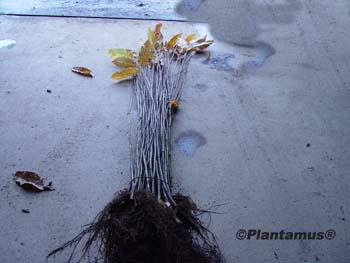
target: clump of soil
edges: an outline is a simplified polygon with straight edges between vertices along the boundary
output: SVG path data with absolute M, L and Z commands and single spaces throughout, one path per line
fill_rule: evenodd
M 72 254 L 67 262 L 73 262 L 79 242 L 84 239 L 85 242 L 79 259 L 88 258 L 92 247 L 96 247 L 98 255 L 94 255 L 94 263 L 98 257 L 101 262 L 110 263 L 204 263 L 220 263 L 224 261 L 214 237 L 208 229 L 203 226 L 197 215 L 200 212 L 189 198 L 181 194 L 177 194 L 173 197 L 178 206 L 171 207 L 158 201 L 155 196 L 146 191 L 137 191 L 131 200 L 129 191 L 122 191 L 99 213 L 93 223 L 89 224 L 82 232 L 73 239 L 50 253 L 48 257 L 52 256 L 68 247 L 72 247 Z

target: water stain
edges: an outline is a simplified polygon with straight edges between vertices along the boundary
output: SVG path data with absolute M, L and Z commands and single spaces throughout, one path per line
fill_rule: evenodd
M 259 42 L 254 45 L 234 45 L 234 54 L 221 54 L 214 56 L 208 60 L 208 59 L 203 61 L 203 64 L 206 64 L 210 66 L 210 68 L 215 69 L 221 71 L 226 71 L 239 72 L 243 70 L 250 69 L 262 66 L 270 57 L 276 53 L 274 48 L 270 44 L 263 42 Z
M 208 60 L 206 60 L 202 63 L 205 64 L 206 64 L 210 66 L 210 68 L 215 69 L 221 71 L 229 71 L 234 69 L 233 65 L 233 61 L 235 57 L 235 55 L 231 54 L 222 54 L 213 57 Z
M 6 39 L 4 40 L 0 40 L 0 48 L 6 47 L 10 47 L 9 48 L 14 46 L 16 43 L 16 41 L 10 39 Z
M 266 60 L 276 53 L 275 49 L 269 44 L 264 42 L 259 42 L 255 45 L 251 46 L 242 46 L 248 53 L 247 57 L 249 57 L 248 61 L 246 61 L 244 67 L 254 66 L 255 67 L 260 67 L 264 64 Z
M 182 133 L 176 138 L 175 143 L 176 145 L 184 155 L 189 156 L 193 155 L 199 147 L 205 144 L 206 144 L 206 140 L 204 136 L 203 136 L 199 133 L 195 131 L 190 130 Z
M 202 84 L 198 83 L 199 84 L 195 84 L 193 87 L 197 90 L 201 92 L 202 92 L 206 91 L 208 87 L 204 84 Z

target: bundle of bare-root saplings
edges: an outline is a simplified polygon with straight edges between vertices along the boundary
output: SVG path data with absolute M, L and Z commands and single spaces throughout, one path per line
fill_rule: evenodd
M 224 261 L 214 236 L 202 223 L 199 219 L 200 211 L 190 198 L 179 193 L 174 194 L 172 190 L 171 165 L 171 128 L 173 119 L 178 107 L 189 63 L 192 56 L 198 52 L 202 52 L 214 41 L 198 37 L 194 34 L 184 37 L 180 34 L 175 35 L 168 41 L 164 41 L 161 31 L 162 24 L 157 24 L 154 30 L 149 30 L 147 40 L 138 52 L 127 49 L 112 49 L 108 51 L 113 58 L 113 63 L 121 69 L 111 77 L 116 80 L 132 79 L 136 109 L 136 125 L 135 138 L 132 149 L 132 162 L 130 186 L 127 190 L 120 191 L 110 203 L 100 212 L 92 223 L 86 226 L 84 230 L 73 239 L 50 253 L 49 257 L 69 247 L 71 248 L 70 256 L 68 262 L 87 260 L 91 262 L 122 263 L 216 263 Z

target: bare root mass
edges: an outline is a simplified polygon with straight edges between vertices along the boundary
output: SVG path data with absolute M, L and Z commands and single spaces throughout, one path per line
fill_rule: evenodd
M 177 193 L 173 198 L 178 204 L 175 208 L 169 207 L 159 202 L 155 196 L 145 191 L 136 191 L 132 200 L 129 191 L 123 191 L 118 194 L 98 215 L 93 223 L 89 224 L 81 233 L 71 240 L 49 254 L 50 257 L 70 246 L 73 252 L 67 262 L 79 262 L 86 258 L 89 262 L 122 263 L 216 263 L 224 262 L 214 237 L 208 229 L 203 226 L 197 215 L 199 211 L 189 198 Z M 76 249 L 79 243 L 84 240 L 84 246 L 80 255 L 76 255 Z M 92 248 L 97 248 L 97 255 L 90 259 L 90 252 Z

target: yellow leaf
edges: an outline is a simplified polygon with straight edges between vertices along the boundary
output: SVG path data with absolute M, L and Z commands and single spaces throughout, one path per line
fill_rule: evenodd
M 189 35 L 184 39 L 188 42 L 190 42 L 196 39 L 197 38 L 196 34 L 191 34 Z
M 160 23 L 156 24 L 156 26 L 154 32 L 156 34 L 160 34 L 161 32 L 162 23 Z
M 132 59 L 134 52 L 132 50 L 128 49 L 116 48 L 112 48 L 114 49 L 109 49 L 108 52 L 113 59 L 123 57 Z
M 149 27 L 148 32 L 148 40 L 146 40 L 153 44 L 154 42 L 155 36 L 154 38 L 154 33 Z
M 174 47 L 177 43 L 182 34 L 180 34 L 182 33 L 178 34 L 172 37 L 169 41 L 167 45 L 167 48 L 170 49 Z
M 122 80 L 127 79 L 133 77 L 133 75 L 138 74 L 140 72 L 138 68 L 134 67 L 129 67 L 122 70 L 123 71 L 116 72 L 112 75 L 112 79 L 117 80 Z
M 149 27 L 148 32 L 148 41 L 154 45 L 155 46 L 157 45 L 155 44 L 163 39 L 163 37 L 161 33 L 161 29 L 162 25 L 163 24 L 159 23 L 157 25 L 156 23 L 155 29 L 152 31 Z
M 162 24 L 160 23 L 158 23 L 155 28 L 154 33 L 155 41 L 163 40 L 162 39 L 163 37 L 161 33 Z
M 131 59 L 126 57 L 119 57 L 117 58 L 116 58 L 112 61 L 114 65 L 115 65 L 122 68 L 135 67 L 136 67 L 136 63 Z
M 93 77 L 91 70 L 85 67 L 73 67 L 72 70 L 73 72 L 83 76 L 89 77 Z
M 149 40 L 147 40 L 144 45 L 141 49 L 139 53 L 138 60 L 139 64 L 142 66 L 146 66 L 152 62 L 155 56 L 154 55 L 154 47 Z

